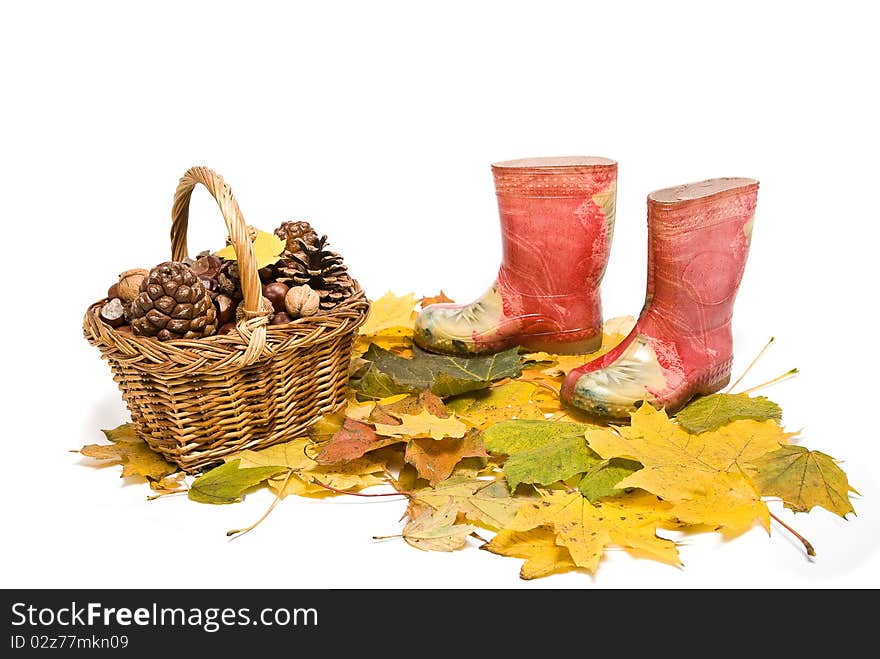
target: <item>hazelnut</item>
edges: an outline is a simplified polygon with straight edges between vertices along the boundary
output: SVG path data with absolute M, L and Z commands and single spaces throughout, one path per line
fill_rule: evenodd
M 274 308 L 270 300 L 265 297 L 261 297 L 261 310 L 271 317 L 274 313 Z M 236 308 L 235 323 L 240 322 L 245 316 L 245 304 L 243 300 Z
M 104 304 L 101 308 L 100 313 L 100 317 L 103 322 L 112 327 L 117 327 L 125 323 L 124 314 L 124 309 L 122 301 L 118 298 L 113 298 Z
M 219 294 L 214 298 L 214 303 L 217 309 L 217 317 L 218 321 L 221 325 L 229 323 L 233 320 L 235 309 L 233 299 L 226 294 Z
M 141 285 L 149 273 L 146 269 L 131 269 L 120 274 L 118 284 L 118 297 L 125 303 L 131 303 L 139 294 Z
M 235 328 L 235 323 L 231 322 L 226 322 L 219 327 L 217 331 L 217 335 L 225 335 L 231 333 Z
M 118 282 L 110 286 L 107 292 L 107 296 L 108 300 L 119 297 L 118 290 Z
M 128 324 L 124 324 L 116 328 L 116 331 L 120 333 L 127 334 L 133 334 L 133 330 L 131 325 Z
M 275 313 L 270 321 L 270 325 L 279 325 L 291 323 L 293 319 L 284 311 Z
M 285 310 L 285 297 L 287 294 L 289 289 L 287 285 L 281 282 L 273 282 L 262 285 L 262 292 L 264 297 L 268 298 L 271 302 L 275 311 L 280 312 Z
M 315 315 L 318 310 L 320 302 L 320 298 L 317 292 L 307 285 L 290 287 L 285 298 L 285 308 L 292 318 L 305 317 Z

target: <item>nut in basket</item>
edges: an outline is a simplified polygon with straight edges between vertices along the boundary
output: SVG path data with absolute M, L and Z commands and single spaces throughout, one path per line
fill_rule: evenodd
M 193 167 L 180 180 L 172 207 L 171 260 L 148 271 L 127 271 L 125 281 L 113 286 L 105 298 L 89 306 L 83 321 L 84 336 L 108 362 L 139 435 L 155 450 L 187 472 L 197 472 L 232 453 L 247 449 L 260 449 L 301 436 L 317 419 L 344 406 L 352 344 L 369 311 L 369 303 L 358 282 L 349 275 L 339 255 L 328 249 L 326 236 L 320 238 L 307 222 L 285 222 L 274 232 L 283 251 L 276 263 L 259 264 L 252 243 L 256 233 L 247 226 L 229 187 L 217 173 L 203 167 Z M 227 260 L 205 253 L 195 260 L 189 258 L 186 239 L 191 193 L 199 182 L 208 189 L 217 202 L 226 225 L 231 247 Z M 289 290 L 295 289 L 291 304 L 286 304 Z

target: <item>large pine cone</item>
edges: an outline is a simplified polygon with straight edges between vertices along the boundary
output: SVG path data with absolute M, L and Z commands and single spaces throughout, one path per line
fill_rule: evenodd
M 323 236 L 311 246 L 302 239 L 298 240 L 298 253 L 285 251 L 277 266 L 279 280 L 291 286 L 307 285 L 317 292 L 320 298 L 320 309 L 329 310 L 353 295 L 355 287 L 354 281 L 348 273 L 341 255 L 326 248 L 327 236 Z
M 141 285 L 139 294 L 131 305 L 130 314 L 133 333 L 137 336 L 155 337 L 161 341 L 176 339 L 194 339 L 213 335 L 218 327 L 215 308 L 203 284 L 188 265 L 178 262 L 165 262 L 153 268 Z

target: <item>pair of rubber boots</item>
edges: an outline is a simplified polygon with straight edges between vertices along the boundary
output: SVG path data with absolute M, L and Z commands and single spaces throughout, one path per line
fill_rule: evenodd
M 718 178 L 650 192 L 647 199 L 648 249 L 646 301 L 631 332 L 613 350 L 567 373 L 560 392 L 563 402 L 600 419 L 625 422 L 644 401 L 673 415 L 696 395 L 715 393 L 729 382 L 733 352 L 731 325 L 733 306 L 747 260 L 759 181 L 747 178 Z M 480 298 L 468 305 L 433 304 L 420 311 L 415 325 L 414 342 L 425 350 L 456 355 L 476 355 L 497 352 L 514 346 L 556 354 L 588 354 L 602 345 L 603 325 L 600 286 L 609 256 L 615 220 L 617 162 L 602 157 L 563 157 L 514 160 L 492 164 L 502 230 L 503 259 L 496 281 Z

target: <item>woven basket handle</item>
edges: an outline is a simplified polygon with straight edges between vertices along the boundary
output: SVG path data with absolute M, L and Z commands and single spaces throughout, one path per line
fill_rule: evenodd
M 256 261 L 246 224 L 230 188 L 219 174 L 205 167 L 192 167 L 181 177 L 174 196 L 171 233 L 172 261 L 182 261 L 188 257 L 187 236 L 190 203 L 192 192 L 198 182 L 206 187 L 218 204 L 237 258 L 244 301 L 245 316 L 237 326 L 238 333 L 247 341 L 248 345 L 242 358 L 242 365 L 250 364 L 262 354 L 265 347 L 267 316 L 260 308 L 262 289 L 256 265 Z

